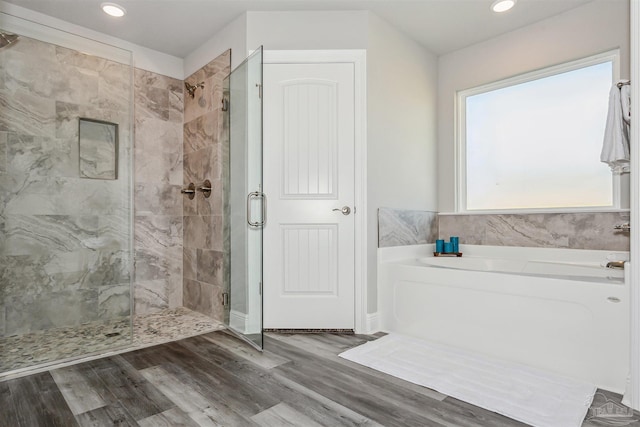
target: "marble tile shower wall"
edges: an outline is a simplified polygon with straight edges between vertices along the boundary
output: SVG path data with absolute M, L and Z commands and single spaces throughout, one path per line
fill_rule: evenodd
M 629 213 L 556 213 L 534 214 L 482 215 L 440 215 L 439 220 L 439 238 L 447 238 L 452 235 L 459 235 L 461 243 L 480 245 L 538 247 L 628 251 L 630 246 L 629 233 L 613 231 L 614 225 L 629 221 Z
M 0 53 L 0 214 L 0 337 L 129 315 L 129 174 L 128 167 L 131 148 L 130 121 L 131 67 L 22 36 L 18 43 Z M 81 179 L 79 175 L 78 117 L 88 117 L 118 123 L 120 132 L 120 167 L 118 180 Z
M 135 187 L 134 194 L 135 214 L 134 231 L 135 267 L 134 308 L 136 315 L 182 306 L 183 296 L 183 204 L 181 191 L 183 179 L 183 138 L 184 86 L 182 81 L 135 68 L 134 76 L 135 160 Z
M 228 237 L 224 230 L 225 197 L 223 191 L 223 168 L 228 167 L 228 134 L 225 130 L 221 105 L 224 79 L 230 72 L 230 51 L 227 51 L 186 79 L 191 84 L 204 82 L 204 88 L 197 88 L 194 98 L 185 95 L 184 140 L 184 185 L 192 182 L 198 186 L 206 179 L 211 180 L 212 192 L 210 197 L 206 199 L 200 191 L 192 201 L 184 197 L 184 306 L 219 320 L 223 321 L 222 294 L 224 290 L 224 280 L 228 254 Z

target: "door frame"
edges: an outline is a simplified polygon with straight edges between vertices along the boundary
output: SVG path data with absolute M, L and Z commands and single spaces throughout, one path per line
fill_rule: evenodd
M 263 65 L 274 64 L 338 63 L 349 63 L 354 65 L 354 165 L 355 207 L 354 211 L 355 231 L 355 258 L 354 281 L 355 290 L 354 315 L 355 333 L 368 333 L 367 326 L 367 273 L 366 246 L 367 242 L 366 171 L 367 164 L 366 137 L 366 50 L 264 50 Z

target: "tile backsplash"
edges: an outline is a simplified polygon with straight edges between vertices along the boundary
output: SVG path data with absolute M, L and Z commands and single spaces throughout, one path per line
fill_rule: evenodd
M 423 244 L 432 243 L 437 239 L 438 231 L 438 215 L 436 212 L 412 210 L 406 210 L 386 208 L 380 208 L 378 212 L 378 247 L 386 247 Z
M 439 215 L 439 237 L 443 238 L 453 235 L 460 236 L 460 243 L 482 245 L 560 248 L 628 251 L 630 244 L 629 233 L 614 230 L 614 225 L 629 222 L 629 212 L 586 212 L 582 213 L 547 213 L 533 214 Z
M 378 213 L 379 231 L 378 247 L 385 247 L 433 243 L 437 238 L 446 239 L 453 235 L 459 236 L 461 244 L 504 246 L 537 247 L 628 251 L 630 244 L 629 233 L 614 230 L 613 226 L 629 221 L 629 212 L 544 213 L 536 214 L 467 214 L 439 215 L 435 212 L 380 208 Z

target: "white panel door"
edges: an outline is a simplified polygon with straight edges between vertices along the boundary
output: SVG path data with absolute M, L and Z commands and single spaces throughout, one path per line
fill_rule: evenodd
M 354 66 L 347 63 L 324 64 L 264 64 L 264 191 L 267 197 L 267 219 L 264 230 L 264 327 L 283 329 L 354 329 Z

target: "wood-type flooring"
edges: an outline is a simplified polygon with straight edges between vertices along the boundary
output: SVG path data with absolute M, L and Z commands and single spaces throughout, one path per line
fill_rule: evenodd
M 0 427 L 73 426 L 138 426 L 147 427 L 176 426 L 410 426 L 481 426 L 500 427 L 525 426 L 520 422 L 339 358 L 341 352 L 378 336 L 338 334 L 265 334 L 265 353 L 259 353 L 225 332 L 219 331 L 195 337 L 6 381 L 0 383 Z M 625 419 L 602 416 L 586 418 L 583 427 L 618 425 L 640 427 L 640 415 L 635 413 Z M 621 396 L 601 391 L 593 404 L 601 406 L 609 401 L 619 402 Z

